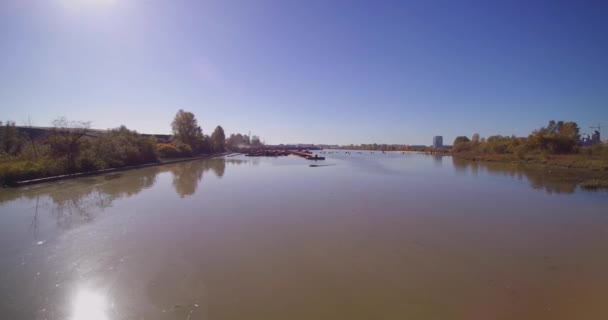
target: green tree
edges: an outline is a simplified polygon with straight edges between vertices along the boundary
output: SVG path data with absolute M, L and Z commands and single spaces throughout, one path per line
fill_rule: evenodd
M 155 139 L 146 137 L 139 134 L 135 131 L 129 130 L 124 125 L 118 128 L 109 130 L 100 136 L 93 142 L 95 151 L 95 158 L 104 161 L 104 167 L 116 167 L 136 165 L 140 164 L 157 162 L 158 158 L 156 152 L 156 146 Z
M 0 153 L 5 155 L 14 156 L 18 154 L 21 148 L 23 140 L 18 134 L 18 130 L 15 125 L 15 122 L 11 121 L 7 121 L 4 126 L 0 120 Z
M 453 151 L 455 152 L 459 152 L 470 151 L 471 147 L 471 143 L 469 138 L 465 136 L 459 136 L 454 140 L 453 145 Z
M 221 152 L 225 151 L 225 143 L 226 139 L 224 131 L 222 127 L 221 126 L 217 126 L 213 132 L 211 136 L 211 140 L 212 148 L 214 152 Z
M 90 131 L 90 122 L 74 121 L 68 121 L 66 118 L 62 117 L 53 121 L 54 128 L 52 129 L 48 138 L 48 142 L 52 157 L 53 156 L 64 159 L 65 172 L 73 172 L 76 168 L 76 160 L 81 151 L 83 139 Z
M 177 113 L 171 125 L 173 133 L 172 138 L 173 142 L 181 143 L 189 145 L 195 153 L 200 152 L 203 147 L 203 135 L 202 130 L 197 121 L 193 113 L 184 111 L 180 109 Z
M 470 139 L 468 137 L 464 136 L 458 136 L 454 141 L 453 145 L 456 145 L 462 143 L 470 142 Z

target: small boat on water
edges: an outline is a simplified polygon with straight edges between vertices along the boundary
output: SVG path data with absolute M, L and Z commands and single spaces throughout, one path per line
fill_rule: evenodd
M 325 157 L 321 157 L 317 155 L 313 155 L 315 156 L 309 156 L 305 158 L 308 160 L 325 160 Z

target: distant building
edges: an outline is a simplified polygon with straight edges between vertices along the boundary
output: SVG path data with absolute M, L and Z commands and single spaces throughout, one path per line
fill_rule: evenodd
M 583 135 L 581 139 L 581 144 L 584 146 L 589 146 L 602 143 L 601 142 L 600 136 L 600 132 L 597 130 L 595 130 L 592 135 Z
M 601 141 L 600 137 L 600 133 L 599 130 L 595 130 L 591 136 L 591 143 L 594 144 L 599 144 Z
M 441 136 L 434 136 L 433 139 L 433 147 L 436 148 L 443 148 L 443 137 Z

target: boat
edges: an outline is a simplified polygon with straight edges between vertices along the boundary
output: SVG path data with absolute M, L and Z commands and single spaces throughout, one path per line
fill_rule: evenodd
M 321 157 L 317 155 L 313 155 L 315 156 L 309 156 L 305 158 L 308 160 L 325 160 L 325 157 Z

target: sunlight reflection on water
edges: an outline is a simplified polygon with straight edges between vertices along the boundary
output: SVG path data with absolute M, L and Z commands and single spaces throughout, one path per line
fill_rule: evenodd
M 106 297 L 101 293 L 91 290 L 88 288 L 81 288 L 74 297 L 73 304 L 73 313 L 72 320 L 109 320 L 107 313 L 108 306 Z

